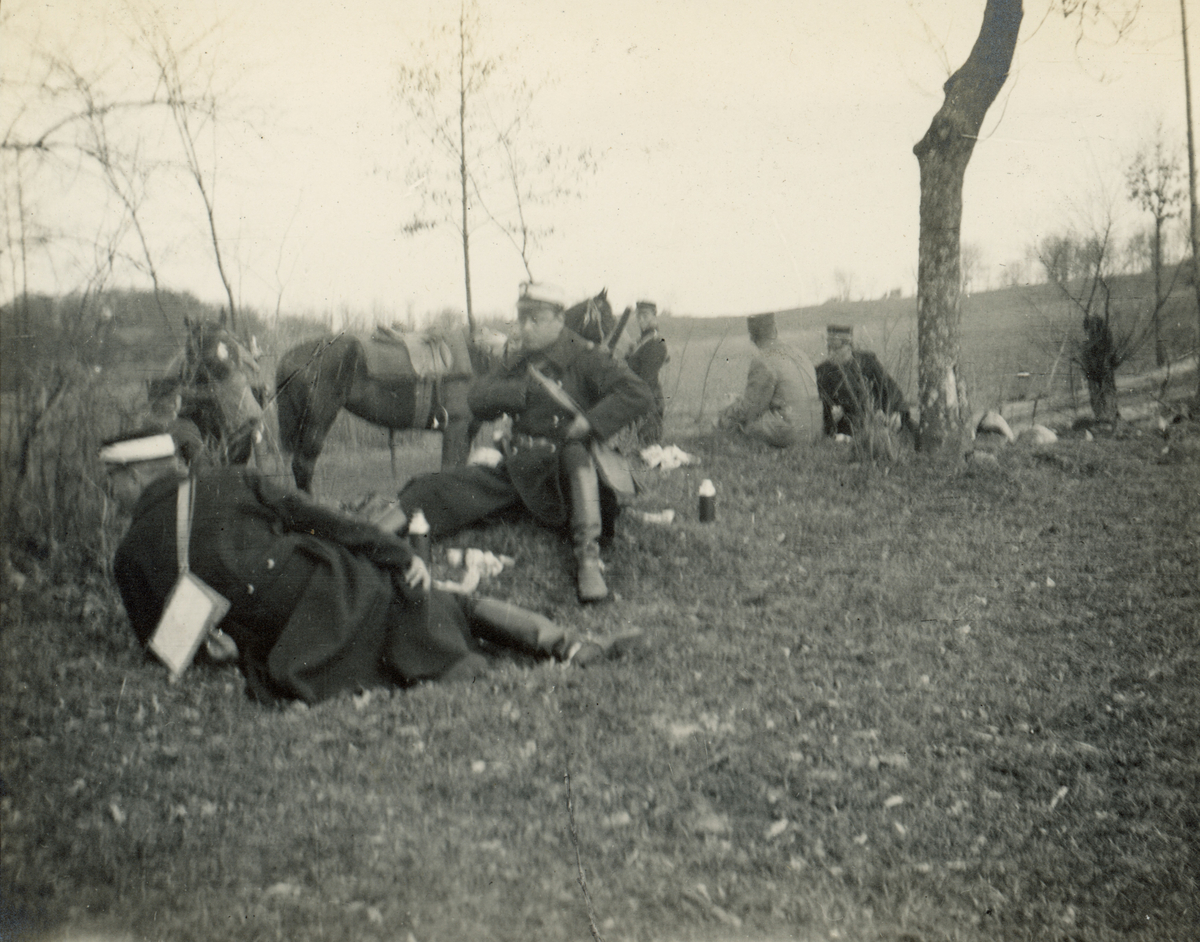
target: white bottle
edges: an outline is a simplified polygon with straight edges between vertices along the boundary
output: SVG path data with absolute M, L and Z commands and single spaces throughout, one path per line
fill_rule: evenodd
M 715 518 L 715 487 L 710 479 L 703 479 L 698 492 L 699 500 L 699 521 L 705 523 L 713 522 Z
M 430 554 L 430 528 L 422 509 L 414 509 L 408 528 L 408 538 L 414 553 L 425 561 L 428 566 Z

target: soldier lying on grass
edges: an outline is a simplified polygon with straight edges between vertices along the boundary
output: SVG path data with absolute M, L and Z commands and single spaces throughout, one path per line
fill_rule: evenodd
M 107 443 L 101 452 L 113 497 L 133 519 L 115 555 L 114 572 L 132 628 L 143 645 L 153 636 L 178 577 L 177 519 L 190 529 L 185 544 L 191 572 L 231 603 L 220 628 L 234 640 L 251 696 L 266 702 L 297 698 L 312 704 L 342 692 L 383 685 L 407 686 L 421 681 L 474 679 L 488 668 L 479 642 L 584 665 L 614 653 L 618 645 L 584 641 L 539 615 L 503 601 L 463 597 L 431 589 L 430 571 L 405 539 L 314 503 L 307 495 L 241 467 L 214 468 L 191 475 L 191 502 L 178 500 L 181 482 L 189 479 L 170 434 L 138 433 Z

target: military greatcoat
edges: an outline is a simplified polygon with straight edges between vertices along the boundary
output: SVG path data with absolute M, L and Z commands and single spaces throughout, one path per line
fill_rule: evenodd
M 631 370 L 641 378 L 652 390 L 655 402 L 654 409 L 644 417 L 639 433 L 640 440 L 648 443 L 658 441 L 661 437 L 663 420 L 665 412 L 665 400 L 658 374 L 668 358 L 667 344 L 654 327 L 645 332 L 626 356 L 626 361 Z
M 572 418 L 539 384 L 529 378 L 528 367 L 531 363 L 561 387 L 584 411 L 596 439 L 605 440 L 653 408 L 653 391 L 626 366 L 590 341 L 564 327 L 557 341 L 544 351 L 505 357 L 494 369 L 471 385 L 469 404 L 476 417 L 487 422 L 507 414 L 513 418 L 513 444 L 511 452 L 494 468 L 477 466 L 447 470 L 414 478 L 401 492 L 398 500 L 408 513 L 420 507 L 430 523 L 430 536 L 435 540 L 486 519 L 515 510 L 530 513 L 540 524 L 558 528 L 570 521 L 569 490 L 563 478 L 561 463 L 563 435 Z M 601 483 L 601 499 L 606 534 L 610 532 L 617 508 L 614 494 Z
M 795 355 L 780 340 L 771 340 L 761 346 L 751 363 L 744 394 L 719 416 L 719 426 L 724 429 L 736 429 L 776 447 L 788 447 L 800 442 L 803 419 L 802 391 L 805 383 L 804 374 Z
M 876 408 L 888 414 L 899 414 L 905 427 L 912 428 L 911 417 L 903 392 L 895 380 L 888 374 L 875 354 L 869 351 L 854 350 L 845 364 L 827 360 L 816 367 L 817 386 L 822 403 L 824 435 L 832 436 L 838 433 L 853 435 L 855 425 L 860 425 Z M 833 406 L 840 407 L 843 413 L 841 419 L 834 419 Z
M 409 588 L 402 579 L 413 558 L 407 541 L 316 504 L 308 496 L 242 468 L 219 468 L 196 474 L 189 546 L 190 569 L 232 603 L 221 628 L 235 640 L 252 695 L 265 700 L 296 698 L 315 703 L 341 691 L 434 679 L 481 659 L 471 643 L 468 620 L 457 597 Z M 149 484 L 135 506 L 129 530 L 116 551 L 114 572 L 132 628 L 143 645 L 152 635 L 177 576 L 176 515 L 178 481 L 169 476 Z

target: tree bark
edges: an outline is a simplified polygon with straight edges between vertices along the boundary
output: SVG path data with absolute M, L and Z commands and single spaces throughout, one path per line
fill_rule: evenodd
M 964 177 L 984 117 L 1007 79 L 1023 14 L 1022 0 L 987 0 L 980 32 L 968 59 L 944 84 L 945 99 L 924 137 L 913 147 L 920 166 L 920 222 L 918 275 L 918 376 L 920 415 L 918 446 L 924 451 L 951 450 L 957 455 L 970 414 L 960 364 L 961 299 L 960 295 L 962 194 Z

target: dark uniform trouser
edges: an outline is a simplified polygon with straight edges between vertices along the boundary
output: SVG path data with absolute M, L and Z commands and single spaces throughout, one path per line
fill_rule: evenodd
M 400 503 L 409 516 L 416 508 L 422 510 L 430 526 L 430 538 L 435 541 L 470 526 L 524 507 L 524 500 L 502 465 L 496 468 L 478 466 L 450 469 L 412 479 L 400 493 Z M 577 547 L 584 541 L 593 542 L 600 538 L 602 525 L 599 484 L 594 463 L 586 446 L 573 441 L 563 446 L 560 453 L 560 468 L 569 492 L 571 532 Z

